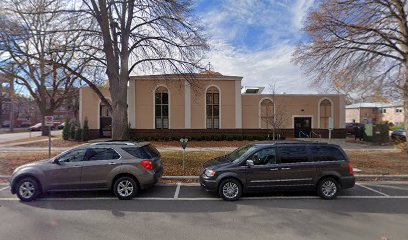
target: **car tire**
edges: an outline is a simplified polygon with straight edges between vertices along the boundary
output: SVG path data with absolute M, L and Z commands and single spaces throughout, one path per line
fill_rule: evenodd
M 218 192 L 220 197 L 227 201 L 235 201 L 239 199 L 241 197 L 242 193 L 242 186 L 240 182 L 238 180 L 234 179 L 225 179 L 227 180 L 223 180 L 219 186 L 219 190 Z
M 26 177 L 28 178 L 24 178 L 19 181 L 18 182 L 16 186 L 16 192 L 18 197 L 21 201 L 28 202 L 35 200 L 36 198 L 40 196 L 41 190 L 40 185 L 37 180 L 31 177 Z
M 138 186 L 136 182 L 133 178 L 124 176 L 126 177 L 121 177 L 119 178 L 115 181 L 113 189 L 114 193 L 118 199 L 123 200 L 128 200 L 132 199 L 137 195 L 138 191 Z
M 338 182 L 338 181 L 331 177 L 327 177 L 320 180 L 317 186 L 317 191 L 319 196 L 324 199 L 328 200 L 332 200 L 336 198 L 340 190 L 340 185 Z

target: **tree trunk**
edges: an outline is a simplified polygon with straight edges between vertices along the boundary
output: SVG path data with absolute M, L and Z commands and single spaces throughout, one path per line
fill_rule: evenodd
M 42 136 L 48 136 L 49 130 L 50 129 L 46 126 L 45 125 L 45 116 L 46 114 L 41 113 L 42 117 L 42 125 L 41 129 L 42 133 Z
M 112 106 L 112 140 L 125 140 L 128 138 L 127 133 L 128 122 L 127 109 L 127 85 L 125 81 L 122 80 L 113 86 L 111 86 Z

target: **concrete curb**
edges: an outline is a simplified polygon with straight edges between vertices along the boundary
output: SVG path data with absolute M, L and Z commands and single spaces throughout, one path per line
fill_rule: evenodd
M 408 175 L 355 175 L 357 181 L 398 181 L 396 180 L 403 181 L 408 181 Z M 164 176 L 160 179 L 165 180 L 198 180 L 200 176 Z M 0 175 L 0 180 L 7 180 L 11 177 L 10 176 L 4 175 Z

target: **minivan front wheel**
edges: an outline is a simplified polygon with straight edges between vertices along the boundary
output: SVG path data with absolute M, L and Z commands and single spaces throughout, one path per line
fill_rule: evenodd
M 338 194 L 340 189 L 340 185 L 339 184 L 334 178 L 328 177 L 327 178 L 323 178 L 323 179 L 319 181 L 319 183 L 317 187 L 317 191 L 320 197 L 324 199 L 331 200 L 336 198 Z
M 242 193 L 242 186 L 239 181 L 238 181 L 234 179 L 227 179 L 222 181 L 219 187 L 219 194 L 224 200 L 229 201 L 235 201 L 239 199 L 241 197 Z
M 128 200 L 132 199 L 137 195 L 138 191 L 138 186 L 135 180 L 130 177 L 121 177 L 115 181 L 113 190 L 114 190 L 115 195 L 121 200 Z
M 17 183 L 16 187 L 16 191 L 18 198 L 22 201 L 28 202 L 36 199 L 40 194 L 40 186 L 36 180 L 30 177 L 26 177 L 28 178 L 24 178 Z

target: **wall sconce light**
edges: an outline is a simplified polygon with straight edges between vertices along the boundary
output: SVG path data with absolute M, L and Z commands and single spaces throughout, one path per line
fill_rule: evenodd
M 301 108 L 301 112 L 304 112 L 306 110 L 302 109 Z

